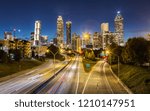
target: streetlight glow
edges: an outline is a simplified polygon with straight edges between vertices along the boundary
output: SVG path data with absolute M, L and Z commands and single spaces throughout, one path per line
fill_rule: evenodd
M 108 51 L 106 51 L 106 54 L 110 54 L 110 52 Z

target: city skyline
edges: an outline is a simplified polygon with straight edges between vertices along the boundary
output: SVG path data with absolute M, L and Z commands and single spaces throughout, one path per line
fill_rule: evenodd
M 150 8 L 148 5 L 150 2 L 145 0 L 145 2 L 131 0 L 133 1 L 125 0 L 124 1 L 118 0 L 109 1 L 99 0 L 33 0 L 6 0 L 0 2 L 0 82 L 0 94 L 150 94 L 150 29 L 149 12 Z M 120 101 L 117 102 L 121 105 Z
M 56 26 L 57 18 L 59 15 L 63 17 L 64 21 L 65 22 L 69 20 L 73 22 L 72 29 L 72 33 L 75 32 L 81 35 L 83 31 L 84 32 L 91 32 L 92 34 L 95 32 L 100 32 L 100 24 L 104 22 L 108 22 L 110 25 L 110 31 L 114 31 L 114 19 L 116 15 L 118 10 L 120 11 L 124 18 L 125 25 L 125 41 L 130 37 L 139 36 L 148 33 L 150 28 L 148 26 L 150 22 L 144 15 L 144 14 L 148 14 L 148 9 L 149 9 L 148 5 L 149 1 L 145 0 L 145 2 L 139 1 L 132 8 L 132 3 L 137 2 L 133 0 L 132 1 L 126 0 L 128 1 L 121 1 L 116 0 L 116 2 L 110 1 L 87 0 L 85 5 L 85 0 L 76 2 L 77 1 L 71 0 L 73 1 L 63 0 L 55 0 L 57 1 L 51 0 L 50 1 L 46 0 L 45 1 L 37 0 L 36 2 L 32 1 L 22 1 L 16 0 L 11 1 L 9 0 L 4 1 L 1 1 L 0 10 L 1 8 L 0 15 L 1 13 L 0 30 L 0 38 L 3 39 L 4 35 L 4 31 L 9 31 L 15 28 L 19 30 L 20 29 L 21 31 L 16 33 L 16 36 L 23 37 L 30 37 L 30 33 L 34 31 L 34 21 L 39 20 L 41 20 L 42 24 L 42 35 L 48 35 L 50 40 L 51 39 L 55 37 L 56 37 L 56 31 L 57 33 Z M 36 8 L 36 7 L 45 6 L 41 8 Z M 101 5 L 109 6 L 110 7 L 105 7 Z M 87 8 L 89 7 L 95 7 L 93 8 Z M 141 6 L 144 5 L 144 8 Z M 112 6 L 109 5 L 112 4 Z M 77 8 L 74 7 L 77 6 Z M 65 36 L 66 38 L 66 33 Z

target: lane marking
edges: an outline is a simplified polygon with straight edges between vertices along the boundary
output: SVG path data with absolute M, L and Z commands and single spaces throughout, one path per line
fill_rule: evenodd
M 87 79 L 83 89 L 82 94 L 84 94 L 87 84 L 92 74 L 91 72 L 93 71 L 91 71 Z
M 71 64 L 69 64 L 69 66 L 66 67 L 66 69 L 63 72 L 61 76 L 58 80 L 56 80 L 56 82 L 53 84 L 53 86 L 46 92 L 48 94 L 55 94 L 55 93 L 58 93 L 56 91 L 58 91 L 63 82 L 66 74 L 67 74 L 66 71 L 67 71 L 67 69 L 70 69 L 73 63 L 73 62 Z M 56 86 L 59 86 L 59 87 L 56 87 Z M 56 88 L 55 87 L 56 87 Z
M 84 93 L 86 88 L 89 80 L 92 74 L 93 69 L 94 71 L 95 66 L 97 66 L 98 63 L 95 64 L 95 65 L 92 69 L 87 79 L 83 89 L 82 92 L 83 95 Z
M 106 74 L 105 67 L 106 63 L 104 63 L 103 68 L 103 70 L 105 77 L 106 82 L 112 94 L 114 94 L 114 93 L 110 85 L 106 76 Z
M 39 69 L 34 69 L 36 70 L 33 70 L 29 72 L 25 73 L 25 75 L 28 75 L 38 70 Z
M 79 80 L 79 75 L 80 77 L 79 72 L 79 58 L 78 56 L 78 60 L 77 69 L 77 85 L 76 89 L 75 94 L 78 94 Z

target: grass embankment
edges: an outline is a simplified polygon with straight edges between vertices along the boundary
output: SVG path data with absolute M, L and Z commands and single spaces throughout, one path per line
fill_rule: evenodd
M 19 62 L 14 62 L 7 64 L 0 64 L 0 77 L 3 77 L 14 74 L 14 73 L 24 70 L 29 69 L 42 64 L 44 62 L 42 62 L 35 60 L 23 60 L 25 61 L 21 61 L 18 63 Z
M 88 59 L 82 59 L 83 65 L 85 72 L 90 72 L 91 71 L 93 66 L 97 63 L 97 60 L 93 61 Z
M 134 93 L 142 94 L 143 93 L 150 93 L 150 69 L 137 66 L 130 65 L 126 65 L 120 64 L 120 72 L 119 77 L 133 92 Z M 113 65 L 112 68 L 112 69 L 117 75 L 117 65 Z

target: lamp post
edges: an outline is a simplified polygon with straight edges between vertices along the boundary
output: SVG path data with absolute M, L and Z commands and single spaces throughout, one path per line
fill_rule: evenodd
M 118 60 L 118 77 L 119 79 L 120 68 L 120 64 L 119 66 L 120 61 L 119 56 L 115 54 L 108 51 L 106 51 L 107 54 L 113 54 L 113 55 L 117 56 Z M 111 55 L 110 56 L 110 66 L 111 64 Z
M 51 50 L 47 50 L 47 52 L 51 52 L 52 56 L 53 54 L 53 58 L 54 70 L 54 75 L 55 73 L 55 65 L 56 55 L 58 54 L 59 50 L 55 53 L 54 54 Z

